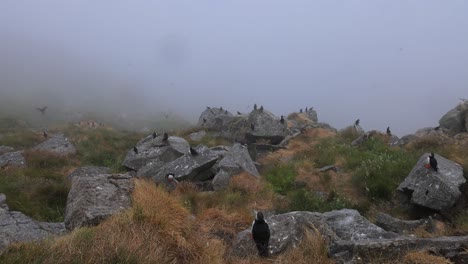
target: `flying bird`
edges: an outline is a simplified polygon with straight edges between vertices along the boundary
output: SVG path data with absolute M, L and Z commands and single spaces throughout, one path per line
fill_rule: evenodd
M 263 257 L 268 257 L 268 248 L 270 237 L 270 232 L 269 225 L 265 222 L 264 217 L 262 212 L 258 212 L 255 220 L 252 227 L 252 236 L 254 240 L 260 256 Z
M 360 121 L 360 119 L 358 119 L 356 120 L 354 125 L 357 126 L 359 125 Z
M 49 107 L 45 106 L 41 108 L 36 108 L 37 110 L 41 112 L 42 116 L 43 114 L 44 116 L 46 109 Z
M 138 154 L 138 150 L 136 146 L 134 146 L 133 149 L 134 153 L 137 154 Z
M 387 135 L 392 136 L 392 134 L 390 128 L 391 127 L 387 127 L 386 133 Z
M 192 153 L 190 154 L 194 156 L 198 155 L 198 152 L 194 149 L 191 147 L 190 146 L 189 152 Z
M 255 129 L 255 127 L 253 123 L 251 123 L 250 127 L 253 132 Z
M 432 154 L 427 158 L 428 163 L 433 170 L 434 168 L 434 171 L 438 172 L 438 163 L 435 157 L 434 153 L 430 153 Z
M 211 109 L 208 105 L 206 108 L 206 109 L 210 110 Z
M 167 142 L 169 137 L 167 133 L 165 132 L 163 136 L 162 142 L 163 140 L 163 142 Z
M 283 115 L 281 115 L 280 123 L 282 124 L 286 123 L 285 122 Z

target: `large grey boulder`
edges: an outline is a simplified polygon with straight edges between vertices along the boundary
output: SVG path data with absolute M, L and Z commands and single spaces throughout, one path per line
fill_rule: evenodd
M 438 162 L 438 173 L 431 168 L 426 168 L 428 153 L 424 153 L 419 159 L 417 163 L 409 174 L 399 186 L 397 190 L 406 195 L 410 202 L 413 204 L 440 211 L 444 211 L 450 209 L 458 201 L 461 196 L 460 186 L 466 181 L 463 175 L 463 169 L 460 165 L 435 153 L 435 157 Z
M 20 212 L 13 211 L 9 211 L 6 202 L 5 203 L 6 198 L 4 194 L 0 194 L 0 251 L 4 250 L 9 244 L 17 242 L 28 242 L 42 240 L 53 235 L 60 235 L 66 233 L 65 227 L 63 223 L 55 223 L 37 222 Z
M 188 142 L 184 139 L 180 137 L 170 136 L 167 142 L 162 142 L 163 136 L 159 136 L 154 139 L 147 140 L 148 137 L 144 139 L 136 146 L 138 150 L 137 154 L 134 153 L 133 148 L 128 151 L 122 165 L 133 170 L 138 170 L 143 167 L 148 166 L 155 166 L 162 167 L 166 163 L 170 162 L 188 153 L 190 147 Z
M 394 239 L 375 239 L 355 241 L 348 241 L 344 240 L 338 241 L 330 246 L 329 250 L 329 254 L 338 264 L 345 263 L 374 263 L 385 262 L 390 259 L 398 262 L 399 259 L 407 253 L 413 251 L 429 251 L 433 254 L 443 256 L 447 258 L 455 258 L 460 252 L 464 252 L 468 245 L 468 236 L 437 237 L 433 238 L 419 238 L 402 236 Z
M 6 146 L 0 146 L 0 155 L 2 155 L 9 152 L 13 152 L 14 150 L 14 148 Z
M 201 131 L 195 132 L 190 134 L 189 137 L 192 141 L 199 141 L 203 139 L 207 134 L 206 131 L 202 130 Z
M 280 121 L 280 119 L 270 112 L 266 110 L 261 111 L 259 110 L 254 110 L 249 114 L 248 121 L 248 131 L 247 135 L 255 138 L 255 141 L 262 140 L 268 141 L 271 144 L 275 145 L 280 143 L 287 135 L 291 134 L 285 121 L 283 125 Z M 255 125 L 253 131 L 250 126 L 251 124 Z
M 197 126 L 199 126 L 210 129 L 210 130 L 221 131 L 225 130 L 230 124 L 234 118 L 234 116 L 228 111 L 224 109 L 218 108 L 212 108 L 208 109 L 205 109 L 201 114 L 198 121 Z
M 26 161 L 23 155 L 23 152 L 21 151 L 17 151 L 15 152 L 9 152 L 4 154 L 0 156 L 0 167 L 3 166 L 13 166 L 22 168 L 26 167 Z
M 71 189 L 68 195 L 64 222 L 67 229 L 72 230 L 81 226 L 93 226 L 98 224 L 105 219 L 114 214 L 131 206 L 131 194 L 133 187 L 132 177 L 126 174 L 97 174 L 95 175 L 87 175 L 87 177 L 73 177 Z
M 172 173 L 178 181 L 205 181 L 213 178 L 214 174 L 210 169 L 218 160 L 218 156 L 206 147 L 202 146 L 199 146 L 195 149 L 198 153 L 198 155 L 193 155 L 188 153 L 171 162 L 167 163 L 163 167 L 151 169 L 143 172 L 139 171 L 137 175 L 139 176 L 152 177 L 157 183 L 165 183 L 167 173 Z
M 439 121 L 440 126 L 447 129 L 453 134 L 457 134 L 463 132 L 467 132 L 466 125 L 465 121 L 468 115 L 467 116 L 468 108 L 468 101 L 465 101 L 453 109 L 447 112 Z
M 302 240 L 304 236 L 304 232 L 308 230 L 313 232 L 318 231 L 329 242 L 334 241 L 338 239 L 334 233 L 326 223 L 320 213 L 306 212 L 297 211 L 268 217 L 264 220 L 269 224 L 271 234 L 269 246 L 269 251 L 271 255 L 277 255 L 289 248 L 298 245 Z M 251 228 L 239 233 L 236 238 L 233 244 L 233 254 L 242 257 L 253 256 L 258 254 L 253 240 L 251 237 Z
M 314 122 L 318 122 L 318 117 L 317 113 L 313 108 L 309 108 L 305 113 L 308 117 L 308 118 Z
M 360 215 L 358 211 L 351 209 L 344 209 L 340 210 L 336 210 L 324 213 L 323 214 L 324 219 L 330 227 L 341 240 L 348 240 L 355 241 L 371 239 L 375 239 L 394 238 L 398 236 L 398 235 L 392 232 L 385 231 L 385 230 L 373 224 L 366 219 Z
M 34 147 L 33 150 L 44 151 L 53 153 L 59 155 L 65 155 L 74 154 L 76 153 L 76 149 L 75 147 L 69 139 L 62 134 L 58 134 L 51 137 L 47 140 Z
M 106 167 L 88 166 L 86 167 L 80 167 L 76 169 L 71 173 L 67 176 L 68 180 L 72 180 L 75 177 L 86 177 L 98 174 L 107 174 L 111 173 L 111 169 Z
M 409 220 L 403 220 L 396 218 L 384 213 L 377 213 L 375 224 L 380 227 L 387 231 L 394 232 L 400 234 L 409 234 L 416 230 L 421 228 L 428 231 L 432 226 L 432 220 L 428 218 L 429 219 Z
M 213 180 L 213 186 L 214 190 L 221 190 L 227 187 L 229 183 L 230 178 L 234 175 L 239 173 L 245 171 L 254 176 L 260 176 L 252 160 L 246 147 L 238 143 L 235 143 L 230 150 L 226 153 L 224 157 L 217 166 L 219 170 Z

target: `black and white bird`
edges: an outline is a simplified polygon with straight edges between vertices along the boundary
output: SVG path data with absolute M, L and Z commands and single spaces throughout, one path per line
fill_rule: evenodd
M 190 147 L 189 151 L 191 155 L 195 156 L 198 155 L 198 152 L 194 149 L 191 147 Z
M 280 122 L 282 124 L 286 123 L 285 122 L 284 117 L 285 116 L 281 115 Z
M 360 121 L 360 119 L 358 119 L 356 120 L 354 125 L 357 126 L 359 125 Z
M 303 113 L 302 107 L 300 110 L 300 113 Z
M 176 176 L 172 173 L 168 173 L 166 176 L 166 180 L 168 185 L 169 185 L 169 191 L 170 191 L 174 190 L 179 182 L 178 181 L 175 177 Z
M 434 153 L 430 153 L 432 154 L 429 157 L 428 155 L 427 161 L 431 168 L 435 170 L 434 171 L 438 172 L 438 163 L 435 157 Z
M 133 149 L 134 153 L 137 154 L 138 154 L 138 150 L 136 146 L 134 146 Z
M 157 133 L 155 132 L 153 132 L 152 137 L 154 140 L 157 136 Z
M 257 106 L 258 105 L 254 104 L 254 110 L 257 110 Z
M 252 227 L 252 236 L 258 250 L 260 256 L 263 257 L 268 257 L 268 253 L 269 253 L 268 249 L 270 237 L 270 232 L 269 225 L 265 222 L 264 217 L 262 212 L 258 212 L 255 220 Z
M 206 118 L 203 118 L 203 123 L 204 125 L 207 121 Z
M 387 127 L 386 133 L 387 135 L 392 136 L 392 134 L 390 128 L 391 127 Z
M 43 114 L 44 116 L 46 109 L 49 107 L 45 106 L 41 108 L 36 108 L 37 110 L 41 112 L 42 116 Z
M 263 109 L 264 111 L 263 105 L 262 105 L 259 110 L 261 111 L 259 112 L 263 112 Z
M 238 111 L 237 112 L 238 115 L 242 115 L 242 113 Z
M 43 136 L 46 140 L 48 137 L 48 132 L 45 130 L 43 130 Z
M 255 127 L 253 123 L 251 123 L 250 127 L 252 131 L 255 130 Z
M 163 140 L 163 142 L 167 142 L 169 137 L 167 133 L 165 132 L 163 136 L 162 142 Z

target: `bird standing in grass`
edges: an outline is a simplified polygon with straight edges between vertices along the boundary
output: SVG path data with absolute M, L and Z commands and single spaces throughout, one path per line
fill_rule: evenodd
M 268 257 L 268 248 L 270 237 L 270 230 L 268 224 L 265 222 L 264 217 L 262 212 L 258 212 L 256 218 L 252 227 L 252 236 L 258 250 L 260 256 L 263 257 Z

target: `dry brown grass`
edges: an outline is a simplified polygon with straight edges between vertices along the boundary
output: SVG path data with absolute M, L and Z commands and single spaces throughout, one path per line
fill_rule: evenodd
M 431 255 L 426 252 L 418 251 L 416 252 L 410 252 L 405 255 L 403 259 L 403 263 L 406 264 L 448 264 L 453 263 L 443 257 Z
M 292 248 L 287 251 L 283 254 L 278 257 L 274 262 L 279 264 L 288 263 L 302 264 L 315 263 L 327 264 L 328 263 L 333 263 L 335 262 L 328 257 L 327 245 L 326 240 L 317 232 L 306 231 L 304 239 L 296 248 Z

